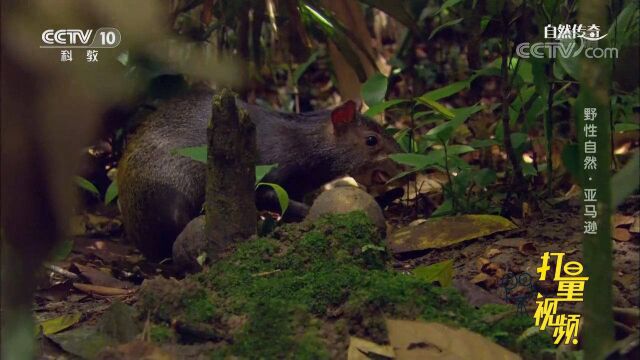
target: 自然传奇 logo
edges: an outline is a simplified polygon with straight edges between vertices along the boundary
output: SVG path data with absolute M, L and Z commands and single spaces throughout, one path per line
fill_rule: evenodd
M 600 31 L 600 27 L 594 24 L 587 26 L 580 24 L 561 24 L 557 26 L 549 24 L 544 29 L 544 39 L 549 41 L 532 43 L 524 42 L 517 45 L 516 50 L 516 55 L 521 58 L 554 58 L 561 57 L 565 58 L 576 57 L 583 53 L 586 58 L 618 58 L 618 48 L 602 48 L 597 46 L 597 42 L 607 37 L 607 33 L 602 35 Z

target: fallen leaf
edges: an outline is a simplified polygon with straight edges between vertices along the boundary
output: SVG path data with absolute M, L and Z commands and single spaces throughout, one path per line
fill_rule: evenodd
M 113 296 L 132 294 L 135 291 L 130 289 L 114 288 L 88 284 L 74 283 L 73 282 L 73 286 L 77 289 L 81 291 L 89 294 L 93 294 L 105 296 Z
M 477 267 L 479 271 L 484 267 L 487 265 L 491 263 L 491 261 L 485 258 L 481 257 L 480 256 L 477 260 Z
M 351 336 L 347 356 L 347 360 L 359 360 L 382 359 L 391 359 L 395 358 L 394 349 L 389 345 L 380 345 L 364 339 L 353 336 Z
M 40 322 L 37 325 L 36 333 L 40 333 L 40 329 L 44 335 L 49 335 L 57 333 L 70 327 L 74 325 L 79 321 L 81 317 L 81 313 L 73 313 Z
M 399 253 L 420 250 L 435 248 L 442 248 L 468 240 L 470 240 L 485 236 L 498 232 L 515 229 L 516 227 L 512 222 L 500 216 L 494 215 L 463 215 L 459 216 L 432 218 L 423 223 L 410 227 L 406 227 L 398 230 L 391 234 L 388 239 L 390 247 L 395 253 Z
M 531 242 L 523 242 L 518 246 L 518 250 L 521 254 L 530 256 L 534 255 L 538 253 L 538 251 L 534 244 Z
M 494 287 L 497 283 L 497 280 L 494 278 L 485 273 L 480 273 L 470 280 L 471 283 L 481 286 L 486 289 Z
M 629 230 L 630 232 L 635 233 L 640 233 L 640 216 L 635 216 L 635 217 L 634 221 Z
M 631 235 L 628 229 L 622 228 L 615 228 L 613 232 L 613 238 L 618 241 L 625 242 L 630 240 L 631 239 Z
M 443 287 L 447 287 L 451 286 L 453 278 L 453 260 L 447 260 L 430 265 L 426 266 L 421 266 L 417 267 L 413 270 L 413 274 L 417 277 L 428 282 L 437 282 Z
M 133 288 L 133 284 L 123 281 L 117 279 L 113 277 L 105 272 L 99 270 L 92 267 L 86 266 L 76 263 L 74 263 L 74 267 L 78 270 L 81 275 L 94 285 L 114 288 L 129 289 Z
M 84 359 L 95 359 L 98 353 L 107 346 L 115 344 L 115 341 L 108 336 L 97 331 L 95 327 L 90 326 L 86 326 L 75 329 L 72 329 L 61 333 L 48 335 L 47 337 L 59 346 L 65 351 Z
M 628 216 L 621 214 L 617 213 L 613 215 L 612 223 L 613 223 L 614 228 L 617 227 L 625 225 L 633 224 L 634 222 L 634 217 L 632 216 Z
M 491 248 L 487 250 L 485 254 L 488 258 L 491 258 L 502 253 L 501 252 L 499 249 L 493 248 Z
M 520 359 L 519 355 L 511 352 L 478 334 L 462 328 L 457 329 L 440 323 L 387 319 L 386 321 L 390 344 L 395 350 L 396 358 L 405 360 L 414 359 L 428 360 L 433 359 L 466 359 L 485 360 L 502 359 L 507 360 Z

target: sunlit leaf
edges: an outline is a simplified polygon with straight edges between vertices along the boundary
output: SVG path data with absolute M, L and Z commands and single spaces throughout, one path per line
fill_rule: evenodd
M 255 170 L 256 178 L 256 184 L 262 181 L 263 178 L 272 170 L 278 166 L 278 164 L 274 164 L 270 165 L 257 165 Z
M 288 207 L 289 203 L 289 197 L 285 189 L 280 186 L 280 185 L 273 183 L 265 183 L 261 182 L 256 185 L 256 188 L 260 186 L 266 186 L 270 187 L 275 191 L 281 210 L 281 215 L 284 215 Z
M 453 260 L 446 260 L 431 265 L 425 266 L 420 266 L 415 268 L 412 272 L 416 277 L 426 281 L 430 283 L 434 282 L 438 282 L 442 287 L 448 287 L 452 285 L 453 279 Z
M 43 321 L 38 324 L 36 333 L 40 333 L 40 329 L 44 335 L 49 335 L 57 333 L 70 327 L 78 323 L 82 316 L 78 311 L 77 313 L 68 314 L 64 315 L 51 319 Z
M 118 180 L 114 179 L 106 190 L 104 202 L 106 206 L 107 205 L 110 204 L 118 195 L 119 191 L 118 190 L 118 186 L 117 181 Z

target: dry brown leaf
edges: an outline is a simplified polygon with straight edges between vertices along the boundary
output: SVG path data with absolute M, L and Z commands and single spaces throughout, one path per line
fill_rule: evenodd
M 508 247 L 517 248 L 523 243 L 527 241 L 523 238 L 506 238 L 495 242 L 494 245 L 497 245 L 503 247 Z
M 347 360 L 365 360 L 385 358 L 391 359 L 395 358 L 394 348 L 389 345 L 380 345 L 362 338 L 351 336 L 347 356 Z
M 104 272 L 98 269 L 76 263 L 73 264 L 78 270 L 82 276 L 89 280 L 90 284 L 101 286 L 115 288 L 129 289 L 133 288 L 133 284 L 123 281 L 119 280 Z
M 485 254 L 488 258 L 491 258 L 502 253 L 499 249 L 495 248 L 491 248 L 487 250 Z
M 463 215 L 456 216 L 432 218 L 421 224 L 415 226 L 402 228 L 389 235 L 388 242 L 392 250 L 397 253 L 435 248 L 442 248 L 468 240 L 476 239 L 480 237 L 490 235 L 499 232 L 515 229 L 516 227 L 512 222 L 503 217 L 495 215 Z
M 629 230 L 630 232 L 635 233 L 640 233 L 640 216 L 637 216 L 636 214 L 634 221 Z
M 89 294 L 93 294 L 105 296 L 116 296 L 132 294 L 135 290 L 116 288 L 108 287 L 88 284 L 74 283 L 73 286 L 77 289 L 81 291 Z
M 396 359 L 409 360 L 418 359 L 423 360 L 440 359 L 460 360 L 464 359 L 485 360 L 501 359 L 508 360 L 520 359 L 519 355 L 513 353 L 478 334 L 462 328 L 457 329 L 440 323 L 386 319 L 390 343 L 395 351 Z
M 633 216 L 628 216 L 621 214 L 616 213 L 613 216 L 612 222 L 614 227 L 617 227 L 625 225 L 633 224 L 635 220 Z
M 628 229 L 622 228 L 615 228 L 613 232 L 613 238 L 618 241 L 625 242 L 630 240 L 631 239 L 631 235 Z
M 492 288 L 493 286 L 497 284 L 497 280 L 493 277 L 485 273 L 480 273 L 470 280 L 470 282 L 486 289 Z
M 491 263 L 491 261 L 483 257 L 479 257 L 477 260 L 477 266 L 478 270 L 480 270 L 485 266 Z
M 518 251 L 524 255 L 528 255 L 529 256 L 534 255 L 538 253 L 538 251 L 534 244 L 531 242 L 524 242 L 518 245 Z

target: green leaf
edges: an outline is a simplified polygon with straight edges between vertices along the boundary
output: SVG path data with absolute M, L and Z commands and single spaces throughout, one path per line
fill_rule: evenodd
M 435 127 L 428 131 L 425 137 L 431 140 L 437 140 L 443 142 L 447 142 L 451 137 L 456 129 L 463 123 L 473 114 L 483 108 L 477 105 L 474 106 L 456 109 L 450 111 L 453 116 L 451 121 L 446 122 Z
M 607 39 L 611 47 L 614 46 L 620 50 L 631 44 L 633 40 L 638 39 L 639 28 L 639 20 L 638 1 L 631 1 L 620 13 L 609 29 L 607 33 L 608 34 Z
M 274 164 L 270 165 L 257 165 L 255 170 L 256 178 L 256 184 L 260 183 L 265 176 L 272 170 L 278 166 L 278 164 Z
M 478 149 L 495 145 L 499 145 L 499 144 L 496 140 L 492 139 L 473 139 L 468 145 L 472 147 Z
M 519 153 L 523 152 L 523 147 L 526 142 L 528 139 L 528 134 L 524 133 L 517 132 L 511 134 L 511 139 L 512 145 L 515 151 Z
M 614 125 L 614 130 L 620 132 L 633 131 L 638 130 L 640 129 L 640 125 L 639 124 L 631 123 L 618 123 Z
M 388 79 L 383 75 L 379 73 L 375 73 L 370 77 L 367 80 L 362 86 L 361 93 L 363 99 L 368 106 L 373 106 L 383 101 L 387 90 L 388 83 Z
M 204 163 L 207 163 L 207 147 L 203 145 L 203 146 L 192 147 L 188 147 L 176 149 L 172 150 L 172 154 L 177 155 L 185 156 L 190 158 L 193 160 Z
M 79 312 L 75 313 L 64 315 L 51 319 L 40 322 L 37 326 L 36 333 L 39 334 L 41 329 L 44 335 L 49 335 L 57 333 L 70 327 L 78 323 L 81 318 L 82 314 Z
M 428 39 L 429 40 L 434 37 L 437 33 L 444 29 L 455 25 L 459 23 L 463 20 L 463 18 L 459 18 L 459 19 L 452 20 L 440 25 L 441 26 L 436 27 L 431 33 Z
M 52 250 L 48 257 L 49 261 L 53 262 L 65 260 L 73 250 L 74 241 L 71 239 L 65 239 L 58 243 Z
M 453 206 L 451 199 L 447 199 L 432 213 L 430 218 L 432 218 L 449 215 L 453 214 L 454 211 Z
M 436 101 L 450 96 L 458 93 L 464 89 L 469 87 L 470 82 L 468 79 L 463 81 L 455 82 L 435 90 L 430 91 L 422 95 L 421 98 L 432 99 L 430 100 Z
M 435 16 L 436 15 L 450 7 L 456 5 L 462 1 L 463 0 L 446 0 L 441 6 L 433 15 Z
M 99 198 L 100 197 L 100 193 L 96 186 L 88 180 L 87 179 L 80 176 L 75 176 L 74 180 L 79 187 L 93 194 L 97 197 Z
M 104 202 L 106 206 L 107 205 L 110 204 L 118 195 L 119 191 L 118 190 L 117 179 L 114 179 L 106 190 Z
M 579 48 L 579 46 L 574 39 L 560 39 L 560 45 L 567 49 L 569 45 L 572 41 L 576 46 L 573 48 L 571 56 L 563 56 L 560 50 L 561 49 L 557 50 L 559 55 L 555 58 L 560 64 L 565 72 L 569 75 L 576 80 L 580 80 L 580 58 L 583 56 L 572 56 L 575 51 Z
M 433 157 L 428 154 L 401 153 L 397 154 L 392 154 L 388 156 L 399 164 L 411 166 L 418 169 L 422 169 L 434 163 Z
M 394 99 L 386 101 L 380 102 L 369 107 L 369 109 L 363 115 L 371 117 L 379 114 L 392 107 L 401 103 L 407 102 L 410 100 L 398 99 Z
M 491 20 L 491 16 L 483 16 L 481 19 L 480 23 L 481 31 L 484 31 Z
M 434 100 L 431 99 L 427 97 L 422 97 L 422 96 L 416 99 L 418 100 L 418 101 L 426 105 L 435 110 L 439 113 L 450 119 L 454 118 L 454 113 L 449 109 L 443 105 Z
M 611 180 L 612 198 L 612 207 L 614 209 L 623 202 L 627 197 L 638 190 L 640 186 L 640 152 L 636 151 L 632 158 L 629 161 L 619 172 L 615 174 Z
M 412 271 L 415 277 L 416 277 L 430 283 L 437 282 L 443 287 L 448 287 L 452 285 L 453 277 L 453 260 L 447 260 L 430 265 L 426 266 L 421 266 L 417 267 Z
M 317 51 L 312 54 L 309 57 L 304 63 L 299 65 L 296 69 L 293 74 L 293 83 L 297 85 L 301 77 L 304 73 L 309 67 L 312 64 L 316 61 L 321 51 Z
M 479 188 L 484 188 L 491 184 L 492 184 L 498 179 L 494 170 L 487 168 L 485 168 L 480 170 L 474 175 L 474 180 L 477 186 L 481 187 Z
M 289 203 L 289 197 L 285 189 L 280 186 L 280 185 L 273 183 L 265 183 L 261 182 L 256 185 L 256 188 L 260 186 L 267 186 L 272 188 L 275 192 L 277 196 L 281 210 L 281 214 L 279 215 L 284 215 L 288 207 Z

